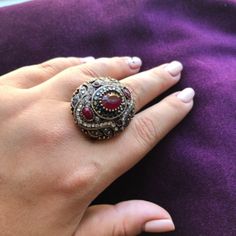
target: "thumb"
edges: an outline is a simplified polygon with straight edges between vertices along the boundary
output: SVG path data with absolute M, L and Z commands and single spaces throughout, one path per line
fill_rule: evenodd
M 127 201 L 114 205 L 96 205 L 89 207 L 85 213 L 75 234 L 75 236 L 88 236 L 86 235 L 95 236 L 93 235 L 100 236 L 132 236 L 140 234 L 142 231 L 149 232 L 157 232 L 155 233 L 171 231 L 175 229 L 173 222 L 168 212 L 159 206 L 153 203 L 145 201 L 139 200 L 130 200 L 132 201 Z

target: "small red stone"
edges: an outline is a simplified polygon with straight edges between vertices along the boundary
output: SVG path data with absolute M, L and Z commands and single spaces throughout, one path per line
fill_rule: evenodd
M 84 107 L 82 110 L 82 114 L 86 120 L 92 120 L 93 118 L 93 114 L 92 110 L 88 107 Z
M 121 97 L 117 94 L 113 92 L 105 94 L 102 98 L 102 104 L 105 108 L 110 109 L 112 110 L 117 108 L 121 105 L 122 101 Z

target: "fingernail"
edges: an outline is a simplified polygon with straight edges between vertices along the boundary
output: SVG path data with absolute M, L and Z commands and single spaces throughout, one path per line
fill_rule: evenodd
M 80 58 L 81 62 L 85 63 L 88 62 L 93 61 L 96 59 L 92 56 L 87 56 L 89 57 Z
M 153 233 L 154 232 L 164 232 L 171 231 L 175 230 L 175 227 L 173 221 L 170 219 L 161 219 L 159 220 L 153 220 L 146 223 L 145 224 L 143 228 L 144 231 L 147 232 Z
M 175 76 L 179 75 L 182 70 L 183 70 L 183 66 L 182 63 L 181 63 L 178 61 L 173 61 L 166 66 L 166 70 L 173 76 L 175 77 Z
M 131 69 L 136 69 L 140 68 L 142 64 L 142 60 L 138 57 L 129 57 L 127 61 Z
M 177 94 L 177 98 L 179 98 L 182 102 L 187 103 L 191 102 L 193 98 L 195 95 L 195 91 L 191 88 L 186 88 Z
M 111 58 L 105 57 L 99 57 L 98 60 L 107 60 Z

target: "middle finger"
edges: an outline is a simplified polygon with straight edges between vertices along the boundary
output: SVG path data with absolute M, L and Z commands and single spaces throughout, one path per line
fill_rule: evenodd
M 146 104 L 165 91 L 178 82 L 181 76 L 181 72 L 183 68 L 183 66 L 180 62 L 176 61 L 172 61 L 171 63 L 164 64 L 149 70 L 133 75 L 120 81 L 124 84 L 130 89 L 134 98 L 136 106 L 136 111 L 140 110 Z

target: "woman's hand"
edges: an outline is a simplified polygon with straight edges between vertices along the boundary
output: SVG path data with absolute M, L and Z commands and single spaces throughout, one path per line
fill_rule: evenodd
M 99 59 L 87 58 L 83 59 L 75 58 L 57 58 L 38 65 L 25 67 L 0 77 L 0 213 L 0 221 L 1 235 L 21 235 L 64 236 L 69 235 L 84 236 L 137 235 L 143 231 L 154 232 L 161 232 L 173 230 L 174 226 L 170 216 L 164 209 L 152 203 L 144 201 L 129 201 L 120 203 L 116 205 L 101 205 L 88 207 L 92 200 L 118 177 L 129 169 L 135 164 L 175 126 L 181 121 L 192 108 L 194 92 L 191 88 L 172 94 L 160 102 L 135 115 L 129 126 L 119 135 L 107 141 L 94 141 L 84 136 L 74 124 L 70 109 L 70 100 L 73 92 L 83 82 L 93 77 L 102 76 L 110 76 L 120 80 L 132 91 L 136 104 L 137 113 L 145 105 L 157 96 L 178 82 L 181 75 L 182 65 L 178 62 L 169 63 L 138 74 L 141 64 L 140 58 L 117 57 Z

